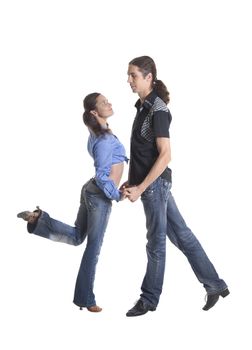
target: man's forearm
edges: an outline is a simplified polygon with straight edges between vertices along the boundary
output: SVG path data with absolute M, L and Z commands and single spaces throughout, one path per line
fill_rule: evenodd
M 142 193 L 143 192 L 144 192 L 147 187 L 151 185 L 164 171 L 168 165 L 170 161 L 170 157 L 169 154 L 165 153 L 163 154 L 159 154 L 159 156 L 151 169 L 148 174 L 145 178 L 143 182 L 140 184 L 138 186 Z

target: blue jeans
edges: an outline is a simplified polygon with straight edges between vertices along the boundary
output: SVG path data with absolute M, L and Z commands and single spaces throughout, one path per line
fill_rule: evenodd
M 39 236 L 55 241 L 75 245 L 79 245 L 87 238 L 87 244 L 83 255 L 78 274 L 75 287 L 74 300 L 75 304 L 82 307 L 88 307 L 96 305 L 95 296 L 93 290 L 95 275 L 95 271 L 104 236 L 111 210 L 112 203 L 98 187 L 94 183 L 91 178 L 83 187 L 81 193 L 80 205 L 74 227 L 68 225 L 52 218 L 44 210 L 35 225 L 28 224 L 28 231 Z
M 145 304 L 156 307 L 159 301 L 162 290 L 165 269 L 166 247 L 166 234 L 172 243 L 184 253 L 188 260 L 197 278 L 204 286 L 208 294 L 212 294 L 222 291 L 227 288 L 226 283 L 220 279 L 213 265 L 207 256 L 201 245 L 193 233 L 187 226 L 177 207 L 174 199 L 170 191 L 172 185 L 164 179 L 159 178 L 152 183 L 142 195 L 141 198 L 143 204 L 146 217 L 147 237 L 147 243 L 146 247 L 148 260 L 146 273 L 141 287 L 142 293 L 141 298 Z

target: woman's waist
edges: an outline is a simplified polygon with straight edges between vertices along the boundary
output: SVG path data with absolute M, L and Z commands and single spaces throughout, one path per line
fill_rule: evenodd
M 110 179 L 113 180 L 117 187 L 119 186 L 123 173 L 124 168 L 124 164 L 122 161 L 121 163 L 113 164 L 111 167 L 111 168 L 109 176 Z

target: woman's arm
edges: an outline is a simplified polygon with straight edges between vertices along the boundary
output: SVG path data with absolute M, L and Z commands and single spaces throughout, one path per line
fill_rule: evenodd
M 119 201 L 121 197 L 121 193 L 118 189 L 114 181 L 110 178 L 110 174 L 112 165 L 112 144 L 109 135 L 105 135 L 98 138 L 93 148 L 93 152 L 95 171 L 95 179 L 98 186 L 105 194 L 108 198 L 113 200 Z

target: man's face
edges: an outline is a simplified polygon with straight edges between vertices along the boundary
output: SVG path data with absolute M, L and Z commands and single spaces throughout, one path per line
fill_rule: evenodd
M 152 78 L 152 74 L 150 73 L 148 74 L 144 77 L 142 73 L 137 66 L 133 65 L 129 65 L 128 70 L 128 81 L 127 81 L 130 85 L 134 93 L 143 94 L 151 89 Z

